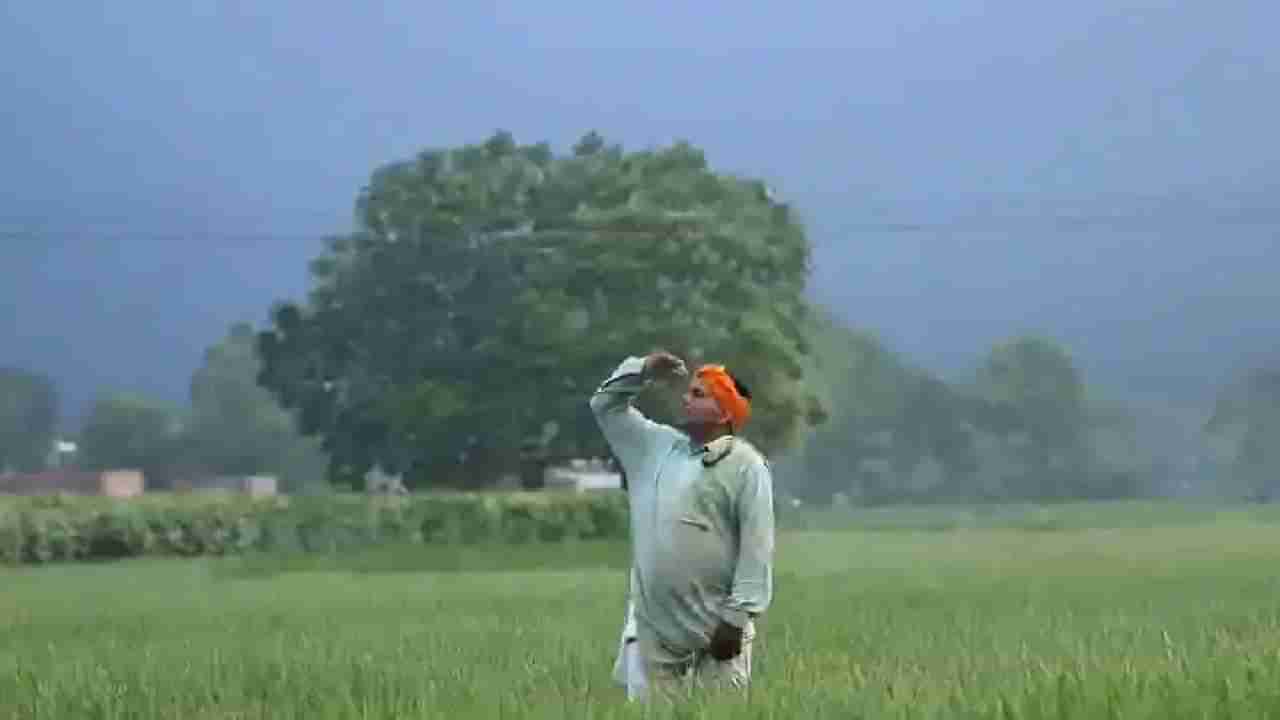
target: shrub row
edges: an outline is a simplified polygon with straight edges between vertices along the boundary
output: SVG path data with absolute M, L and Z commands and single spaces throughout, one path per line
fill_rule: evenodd
M 625 495 L 616 492 L 570 493 L 543 492 L 494 494 L 429 494 L 387 498 L 356 495 L 336 495 L 259 498 L 182 495 L 158 495 L 126 500 L 68 496 L 0 499 L 0 564 L 25 564 L 151 556 L 223 555 L 267 550 L 330 552 L 391 542 L 440 543 L 519 543 L 626 538 L 629 529 Z

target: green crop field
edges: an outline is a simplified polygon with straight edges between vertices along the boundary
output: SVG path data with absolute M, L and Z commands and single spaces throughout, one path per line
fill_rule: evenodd
M 780 535 L 775 607 L 761 626 L 754 687 L 746 700 L 714 699 L 694 703 L 679 716 L 721 718 L 1280 718 L 1280 527 L 1268 509 L 1188 509 L 1171 506 L 1075 506 L 1056 510 L 974 511 L 923 510 L 849 513 L 842 528 L 838 511 L 789 521 L 810 528 Z M 0 718 L 622 718 L 643 716 L 611 682 L 610 673 L 624 606 L 626 544 L 606 540 L 544 545 L 394 545 L 329 554 L 253 554 L 229 557 L 144 558 L 108 563 L 71 563 L 0 568 Z

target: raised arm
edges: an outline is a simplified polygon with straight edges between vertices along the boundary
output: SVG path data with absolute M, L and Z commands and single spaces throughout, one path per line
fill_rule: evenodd
M 772 573 L 775 542 L 775 526 L 772 476 L 767 462 L 762 461 L 749 464 L 744 470 L 746 474 L 737 503 L 739 522 L 739 548 L 736 568 L 730 594 L 721 613 L 722 619 L 739 628 L 745 627 L 748 619 L 764 613 L 768 608 L 772 599 Z
M 653 381 L 655 375 L 646 358 L 633 356 L 627 358 L 595 391 L 589 401 L 593 414 L 611 449 L 629 474 L 634 473 L 648 454 L 657 438 L 664 436 L 669 429 L 645 416 L 633 406 L 634 399 Z

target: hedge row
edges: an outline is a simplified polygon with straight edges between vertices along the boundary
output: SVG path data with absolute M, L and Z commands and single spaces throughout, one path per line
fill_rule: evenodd
M 271 550 L 326 552 L 390 542 L 440 543 L 517 543 L 626 538 L 629 529 L 625 496 L 617 492 L 570 493 L 536 493 L 419 495 L 392 498 L 351 495 L 258 498 L 179 495 L 157 495 L 125 500 L 67 496 L 28 498 L 0 498 L 0 564 L 24 564 L 150 556 L 220 555 Z

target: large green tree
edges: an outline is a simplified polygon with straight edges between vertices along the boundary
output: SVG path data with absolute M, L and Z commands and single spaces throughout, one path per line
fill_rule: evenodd
M 980 428 L 1015 445 L 1026 470 L 1009 490 L 1012 494 L 1033 497 L 1068 497 L 1074 495 L 1090 470 L 1088 443 L 1089 416 L 1083 379 L 1067 351 L 1059 345 L 1045 338 L 1025 335 L 993 346 L 979 372 L 977 380 L 978 408 L 974 415 Z
M 0 473 L 9 470 L 23 472 L 42 470 L 51 450 L 58 419 L 58 392 L 52 380 L 41 374 L 15 368 L 0 368 Z
M 1236 446 L 1233 468 L 1235 482 L 1248 496 L 1271 501 L 1280 495 L 1280 368 L 1260 367 L 1247 372 L 1220 392 L 1212 415 L 1205 425 L 1206 431 L 1214 435 L 1234 436 Z
M 758 397 L 756 418 L 747 434 L 768 452 L 790 447 L 821 414 L 820 404 L 806 388 L 803 291 L 809 274 L 810 245 L 795 213 L 759 182 L 712 170 L 702 152 L 686 143 L 650 151 L 626 152 L 589 133 L 566 155 L 556 155 L 545 145 L 518 145 L 508 133 L 498 133 L 482 144 L 424 151 L 415 159 L 378 168 L 357 202 L 358 231 L 329 241 L 329 250 L 310 265 L 316 283 L 305 303 L 281 303 L 273 313 L 273 325 L 260 335 L 261 383 L 298 414 L 305 432 L 321 436 L 339 474 L 358 475 L 373 465 L 407 473 L 411 484 L 482 483 L 517 465 L 521 448 L 535 448 L 545 456 L 603 454 L 606 449 L 586 409 L 587 394 L 623 356 L 665 347 L 694 362 L 721 361 L 737 369 Z M 656 401 L 646 409 L 662 417 L 672 407 Z
M 902 396 L 900 410 L 892 427 L 891 464 L 898 478 L 906 478 L 914 474 L 925 460 L 937 462 L 940 472 L 937 484 L 922 491 L 935 499 L 971 499 L 976 492 L 973 481 L 980 468 L 974 440 L 973 401 L 966 392 L 923 370 L 913 369 L 907 373 L 901 384 Z
M 295 490 L 324 479 L 325 461 L 316 441 L 302 437 L 297 431 L 295 418 L 278 404 L 268 391 L 256 383 L 261 367 L 256 348 L 256 336 L 251 324 L 240 323 L 231 327 L 225 338 L 206 351 L 203 363 L 192 376 L 190 392 L 191 403 L 189 424 L 186 430 L 185 459 L 188 464 L 208 472 L 230 475 L 273 474 L 279 476 L 284 489 Z
M 185 440 L 183 415 L 180 411 L 143 397 L 121 393 L 104 395 L 95 402 L 83 423 L 79 438 L 79 464 L 87 470 L 139 470 L 144 473 L 149 488 L 166 487 L 171 479 L 172 473 L 181 466 Z

